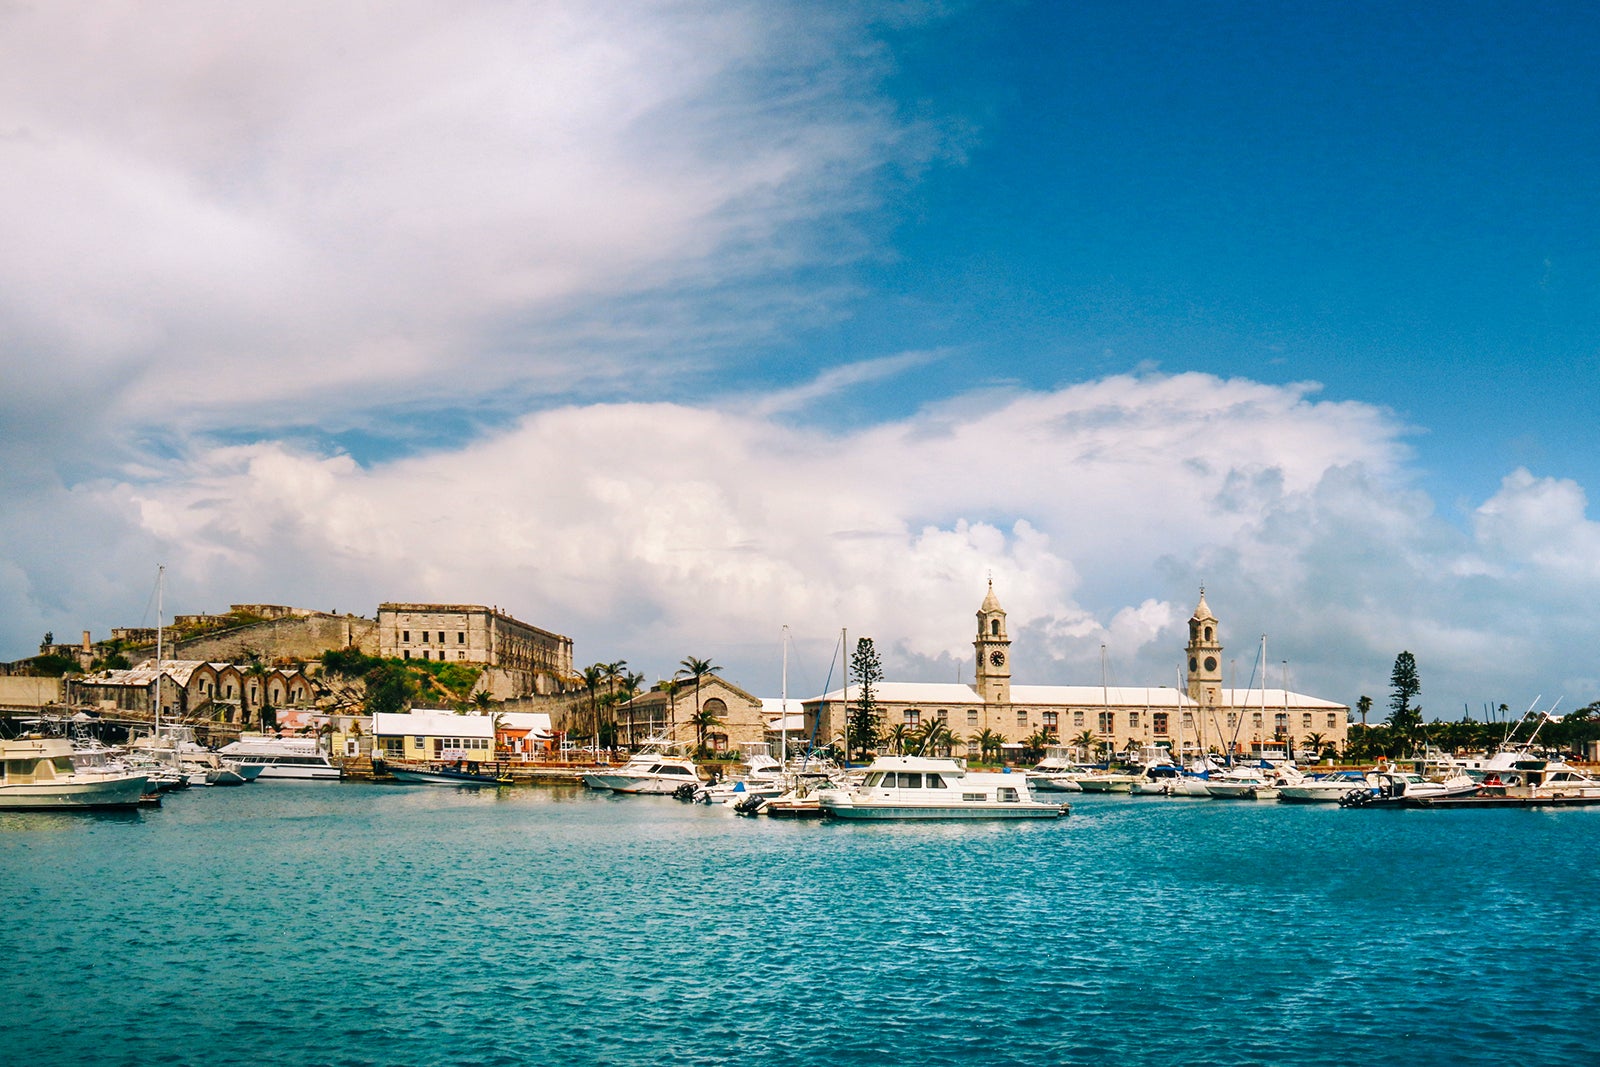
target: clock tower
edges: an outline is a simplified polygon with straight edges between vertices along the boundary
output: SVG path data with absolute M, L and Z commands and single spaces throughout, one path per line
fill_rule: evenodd
M 979 696 L 988 704 L 1009 704 L 1011 668 L 1010 659 L 1010 641 L 1006 631 L 1005 619 L 1006 614 L 999 604 L 990 578 L 987 594 L 977 614 L 978 630 L 974 644 L 977 660 L 975 680 Z
M 1223 647 L 1220 642 L 1220 629 L 1218 621 L 1206 603 L 1203 585 L 1197 607 L 1189 622 L 1189 641 L 1186 649 L 1187 663 L 1187 696 L 1203 707 L 1218 707 L 1221 702 L 1222 671 L 1221 660 Z

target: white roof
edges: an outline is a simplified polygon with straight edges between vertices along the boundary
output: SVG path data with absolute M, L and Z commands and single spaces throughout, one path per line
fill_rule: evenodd
M 481 738 L 494 739 L 493 719 L 482 715 L 462 715 L 440 709 L 416 709 L 408 714 L 375 713 L 373 731 L 376 736 L 404 736 Z
M 798 733 L 806 732 L 806 722 L 804 714 L 792 714 L 788 716 L 775 716 L 767 721 L 767 730 L 771 732 Z
M 551 718 L 548 713 L 519 712 L 505 712 L 498 715 L 502 727 L 520 730 L 526 730 L 536 737 L 547 738 L 553 736 Z M 495 718 L 491 716 L 491 723 Z
M 1149 687 L 1084 685 L 1016 685 L 1011 688 L 1011 705 L 1072 707 L 1092 710 L 1100 706 L 1123 709 L 1165 708 L 1197 709 L 1198 705 L 1184 692 L 1170 686 Z M 945 708 L 984 704 L 974 685 L 958 683 L 886 682 L 874 686 L 874 698 L 877 703 L 910 704 Z M 1266 689 L 1265 710 L 1304 709 L 1345 710 L 1344 704 L 1279 689 Z M 1219 695 L 1222 706 L 1248 710 L 1262 706 L 1263 692 L 1259 689 L 1223 689 Z M 804 702 L 841 702 L 845 695 L 842 687 Z M 859 695 L 854 685 L 849 689 L 852 700 Z M 791 710 L 799 702 L 790 699 Z
M 1221 690 L 1220 699 L 1225 703 L 1244 710 L 1261 709 L 1264 703 L 1266 711 L 1283 710 L 1287 707 L 1293 709 L 1348 710 L 1346 705 L 1299 693 L 1270 689 L 1245 689 Z

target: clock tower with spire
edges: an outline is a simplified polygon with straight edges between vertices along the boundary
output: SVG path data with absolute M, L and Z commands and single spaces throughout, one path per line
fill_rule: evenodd
M 977 658 L 975 680 L 979 696 L 988 704 L 1009 704 L 1011 672 L 1010 655 L 1010 641 L 1006 631 L 1005 614 L 994 592 L 991 577 L 986 597 L 977 613 L 978 631 L 974 644 Z
M 1203 707 L 1217 707 L 1221 704 L 1222 671 L 1221 662 L 1223 647 L 1220 642 L 1220 629 L 1218 621 L 1207 604 L 1203 585 L 1197 607 L 1189 622 L 1189 641 L 1186 649 L 1187 661 L 1187 695 Z

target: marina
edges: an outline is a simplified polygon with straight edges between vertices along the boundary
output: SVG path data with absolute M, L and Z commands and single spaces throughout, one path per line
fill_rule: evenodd
M 1441 1048 L 1486 1061 L 1513 1047 L 1530 1062 L 1593 1063 L 1587 992 L 1579 983 L 1550 984 L 1490 946 L 1588 929 L 1600 891 L 1600 813 L 1590 809 L 1395 811 L 1377 819 L 1325 805 L 1194 803 L 1114 794 L 1077 800 L 1069 820 L 875 823 L 737 819 L 720 807 L 565 787 L 486 790 L 287 782 L 172 797 L 161 810 L 93 815 L 0 813 L 0 896 L 13 903 L 2 943 L 31 966 L 0 975 L 12 1022 L 9 1052 L 19 1062 L 170 1062 L 173 1033 L 211 1058 L 293 1063 L 492 1064 L 549 1060 L 575 1064 L 674 1062 L 803 1064 L 1288 1063 L 1324 1066 L 1430 1058 Z M 1486 991 L 1515 1010 L 1463 1026 L 1461 1005 L 1481 1003 Z M 1485 862 L 1511 847 L 1542 857 L 1534 867 Z

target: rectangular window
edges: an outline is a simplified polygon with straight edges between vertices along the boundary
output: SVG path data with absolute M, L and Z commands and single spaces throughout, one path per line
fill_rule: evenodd
M 1310 729 L 1312 725 L 1312 713 L 1307 712 L 1302 715 L 1302 727 L 1306 729 Z
M 1129 711 L 1129 727 L 1132 729 L 1137 729 L 1140 724 L 1138 711 Z
M 445 632 L 441 631 L 438 635 L 438 643 L 442 644 L 446 643 L 446 637 Z
M 1114 732 L 1114 719 L 1115 713 L 1108 711 L 1102 711 L 1098 713 L 1099 732 L 1103 734 L 1109 734 Z
M 1168 734 L 1169 719 L 1168 713 L 1162 712 L 1154 712 L 1152 716 L 1154 733 L 1163 736 Z
M 919 725 L 920 717 L 920 709 L 906 709 L 903 713 L 903 718 L 906 725 L 911 726 Z
M 967 712 L 967 721 L 968 725 L 977 725 L 979 718 L 977 709 L 969 709 Z
M 1263 725 L 1263 716 L 1261 712 L 1253 713 L 1253 720 L 1252 725 L 1259 730 Z
M 411 639 L 409 630 L 402 631 L 402 642 L 409 642 Z
M 465 651 L 458 651 L 457 656 L 459 661 L 465 659 Z
M 1274 715 L 1275 731 L 1280 734 L 1286 733 L 1288 728 L 1288 714 L 1284 712 L 1279 712 Z
M 1233 712 L 1229 712 L 1227 715 L 1227 724 L 1230 729 L 1237 725 L 1237 714 Z
M 1056 730 L 1058 726 L 1058 713 L 1055 711 L 1046 711 L 1042 713 L 1042 722 L 1044 729 L 1052 731 Z
M 465 644 L 465 632 L 458 632 L 458 644 Z
M 1329 729 L 1337 729 L 1337 713 L 1329 713 L 1327 716 L 1327 725 Z
M 411 657 L 411 651 L 408 649 L 402 651 L 403 658 L 409 660 Z
M 430 660 L 430 650 L 424 649 L 422 653 L 423 660 Z
M 1084 712 L 1081 710 L 1075 710 L 1073 713 L 1073 725 L 1076 727 L 1082 727 L 1085 721 L 1084 716 Z

